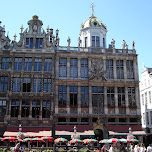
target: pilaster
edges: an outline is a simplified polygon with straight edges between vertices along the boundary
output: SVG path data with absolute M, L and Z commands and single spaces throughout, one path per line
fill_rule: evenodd
M 59 57 L 56 57 L 56 66 L 55 64 L 56 69 L 55 74 L 56 72 L 56 77 L 58 80 L 59 76 Z M 58 100 L 57 99 L 57 101 L 58 101 Z
M 124 78 L 126 81 L 127 77 L 127 69 L 126 64 L 126 60 L 123 60 L 124 73 Z
M 89 86 L 89 114 L 92 114 L 92 86 Z
M 68 57 L 67 60 L 67 78 L 70 78 L 70 57 Z
M 81 60 L 82 59 L 78 58 L 78 77 L 80 80 L 81 76 Z
M 78 99 L 77 97 L 78 101 L 78 114 L 82 113 L 81 112 L 81 86 L 78 86 Z
M 113 65 L 114 77 L 115 81 L 117 79 L 116 68 L 116 59 L 113 59 Z
M 117 87 L 115 85 L 114 90 L 114 94 L 115 106 L 115 114 L 119 114 L 118 103 L 118 96 Z
M 104 86 L 104 113 L 107 114 L 108 114 L 108 110 L 107 101 L 107 88 L 108 87 Z

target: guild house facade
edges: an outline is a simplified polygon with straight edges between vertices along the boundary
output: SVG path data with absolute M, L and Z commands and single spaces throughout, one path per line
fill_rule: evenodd
M 18 129 L 18 125 L 22 124 L 22 131 L 25 136 L 39 136 L 48 135 L 65 136 L 69 137 L 72 133 L 74 124 L 77 128 L 77 132 L 81 137 L 92 136 L 100 138 L 108 138 L 108 136 L 123 136 L 128 134 L 129 126 L 134 134 L 138 136 L 143 135 L 141 127 L 140 117 L 139 85 L 137 57 L 134 40 L 132 43 L 132 47 L 130 50 L 124 39 L 120 50 L 115 48 L 115 40 L 112 39 L 111 44 L 107 46 L 106 36 L 107 34 L 107 27 L 92 13 L 91 17 L 82 24 L 81 23 L 80 36 L 78 39 L 78 47 L 70 47 L 71 40 L 69 36 L 67 40 L 67 46 L 59 46 L 59 30 L 54 31 L 48 27 L 46 31 L 42 28 L 43 23 L 36 14 L 28 23 L 28 27 L 24 29 L 22 25 L 19 41 L 16 41 L 16 35 L 14 35 L 14 40 L 11 41 L 5 33 L 5 27 L 0 26 L 0 119 L 1 135 L 8 136 L 16 136 Z

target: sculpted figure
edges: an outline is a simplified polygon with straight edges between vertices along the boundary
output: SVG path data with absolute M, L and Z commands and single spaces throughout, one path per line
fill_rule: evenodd
M 133 40 L 132 44 L 132 48 L 134 51 L 135 47 L 135 42 Z
M 111 41 L 112 48 L 114 49 L 115 47 L 115 40 L 113 38 Z
M 125 40 L 123 40 L 122 45 L 122 49 L 125 49 L 126 44 Z

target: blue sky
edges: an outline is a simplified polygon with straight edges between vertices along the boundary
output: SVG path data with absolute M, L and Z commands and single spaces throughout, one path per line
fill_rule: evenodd
M 43 21 L 43 28 L 46 29 L 48 25 L 54 29 L 59 29 L 60 45 L 66 46 L 68 35 L 71 39 L 71 46 L 77 46 L 78 43 L 77 40 L 79 36 L 80 27 L 81 23 L 88 19 L 91 15 L 91 9 L 89 6 L 93 3 L 96 5 L 94 9 L 95 11 L 94 15 L 105 24 L 107 25 L 108 32 L 107 35 L 107 44 L 110 44 L 112 38 L 114 38 L 116 42 L 116 48 L 122 48 L 122 40 L 125 40 L 130 49 L 133 39 L 135 42 L 135 48 L 138 54 L 139 72 L 140 73 L 143 63 L 144 63 L 146 67 L 152 67 L 152 51 L 151 47 L 152 41 L 152 0 L 97 0 L 35 0 L 28 0 L 24 1 L 16 0 L 13 1 L 9 0 L 5 0 L 0 3 L 1 7 L 0 12 L 0 20 L 2 21 L 2 25 L 5 25 L 7 33 L 9 30 L 9 35 L 12 40 L 15 33 L 18 35 L 17 40 L 19 40 L 19 34 L 22 23 L 26 29 L 28 20 L 32 19 L 32 15 L 38 15 L 39 19 Z

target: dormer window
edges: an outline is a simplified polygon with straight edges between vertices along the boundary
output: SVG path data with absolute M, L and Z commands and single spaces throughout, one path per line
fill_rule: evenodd
M 94 22 L 94 26 L 97 26 L 97 22 Z
M 100 37 L 98 36 L 92 36 L 92 47 L 100 47 Z
M 35 48 L 42 48 L 43 46 L 43 38 L 36 38 L 36 44 Z
M 33 48 L 33 38 L 26 38 L 26 48 Z

